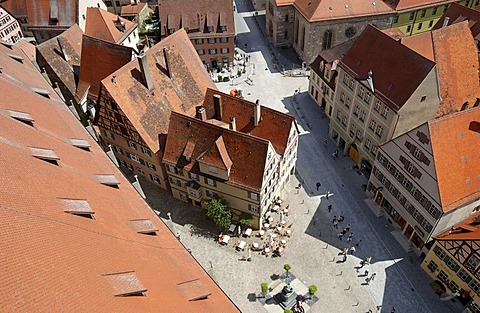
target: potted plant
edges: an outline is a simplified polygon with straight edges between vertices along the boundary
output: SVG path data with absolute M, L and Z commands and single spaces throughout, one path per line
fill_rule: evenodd
M 285 266 L 283 267 L 286 272 L 287 279 L 289 276 L 289 272 L 291 269 L 291 265 L 287 263 L 283 265 Z
M 266 295 L 269 289 L 268 283 L 264 282 L 262 282 L 260 286 L 261 288 L 261 290 L 263 297 L 266 297 Z
M 294 312 L 290 309 L 286 309 L 285 308 L 284 313 L 292 313 Z
M 309 293 L 310 297 L 314 296 L 318 289 L 316 285 L 310 285 L 309 288 Z

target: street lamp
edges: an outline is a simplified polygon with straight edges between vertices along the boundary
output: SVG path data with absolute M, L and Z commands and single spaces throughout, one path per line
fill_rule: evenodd
M 178 239 L 180 238 L 180 234 L 175 230 L 175 227 L 172 219 L 171 214 L 170 212 L 167 212 L 167 215 L 170 221 L 172 231 Z

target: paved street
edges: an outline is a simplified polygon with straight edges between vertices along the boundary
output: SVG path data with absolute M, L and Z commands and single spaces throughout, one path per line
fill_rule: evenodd
M 367 183 L 366 177 L 353 169 L 353 162 L 347 157 L 331 158 L 335 148 L 330 140 L 325 148 L 322 141 L 327 138 L 328 120 L 306 92 L 308 84 L 307 78 L 283 77 L 271 60 L 274 55 L 284 66 L 291 67 L 297 61 L 289 54 L 284 56 L 268 48 L 268 42 L 254 21 L 247 0 L 237 1 L 236 21 L 238 46 L 250 55 L 255 67 L 255 74 L 250 76 L 253 80 L 253 85 L 240 81 L 236 87 L 243 89 L 245 98 L 252 101 L 259 98 L 261 104 L 293 115 L 297 120 L 300 130 L 297 170 L 282 195 L 286 205 L 290 205 L 291 213 L 287 223 L 293 223 L 293 236 L 288 245 L 284 256 L 280 258 L 269 258 L 253 252 L 252 262 L 243 261 L 244 252 L 237 252 L 230 246 L 221 246 L 214 240 L 217 234 L 215 226 L 205 216 L 201 208 L 185 204 L 172 198 L 168 192 L 154 192 L 148 183 L 142 182 L 149 201 L 172 230 L 179 233 L 182 243 L 191 250 L 192 254 L 243 312 L 267 312 L 255 298 L 260 291 L 260 283 L 265 282 L 275 286 L 278 276 L 283 273 L 283 264 L 288 263 L 292 265 L 292 273 L 307 286 L 314 284 L 319 288 L 317 295 L 319 300 L 309 312 L 367 312 L 370 308 L 374 312 L 390 312 L 393 306 L 398 312 L 452 312 L 447 303 L 441 302 L 428 285 L 430 278 L 419 267 L 420 260 L 412 253 L 406 253 L 390 234 L 393 229 L 384 218 L 377 218 L 363 202 L 365 197 L 362 185 Z M 337 263 L 341 258 L 338 254 L 344 248 L 349 247 L 361 240 L 354 255 L 349 255 L 345 263 Z M 352 243 L 339 239 L 338 234 L 347 224 L 351 224 L 351 230 L 354 234 Z M 366 286 L 363 271 L 367 268 L 371 273 L 376 273 L 375 280 Z M 361 260 L 372 256 L 371 265 L 363 268 L 358 274 L 356 268 Z M 333 215 L 346 217 L 337 230 L 332 227 Z M 231 83 L 219 83 L 218 88 L 226 93 L 232 88 Z M 299 90 L 298 104 L 293 105 L 292 98 L 295 90 Z M 322 185 L 317 193 L 315 185 L 318 180 Z M 324 196 L 327 190 L 333 194 L 328 199 Z M 167 212 L 171 212 L 173 223 L 167 218 Z M 331 213 L 326 209 L 330 203 L 333 207 Z M 303 184 L 301 189 L 295 188 L 299 183 Z M 258 19 L 265 20 L 262 15 Z

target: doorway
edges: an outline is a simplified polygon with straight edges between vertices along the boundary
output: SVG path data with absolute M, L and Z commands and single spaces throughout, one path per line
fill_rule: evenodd
M 409 241 L 411 237 L 413 232 L 413 227 L 412 227 L 409 225 L 408 224 L 404 232 L 404 235 Z
M 355 163 L 358 164 L 360 155 L 355 144 L 353 143 L 352 143 L 349 149 L 349 153 L 348 153 L 351 159 L 354 160 Z

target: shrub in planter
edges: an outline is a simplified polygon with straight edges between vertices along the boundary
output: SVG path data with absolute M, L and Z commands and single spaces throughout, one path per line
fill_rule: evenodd
M 227 76 L 226 75 L 223 79 L 223 82 L 229 82 L 230 80 L 231 79 Z
M 310 286 L 309 287 L 309 294 L 312 296 L 316 293 L 318 289 L 316 285 L 312 285 Z
M 285 309 L 284 312 L 285 313 L 293 313 L 293 311 L 289 309 Z
M 264 295 L 268 292 L 269 288 L 268 283 L 264 282 L 263 283 L 262 282 L 260 286 L 261 288 L 262 294 Z
M 223 81 L 223 76 L 219 75 L 218 74 L 217 79 L 220 83 L 221 82 Z
M 291 269 L 291 265 L 287 263 L 288 264 L 284 264 L 284 267 L 283 267 L 286 272 L 287 277 L 289 277 L 289 272 Z
M 240 69 L 237 71 L 237 75 L 238 77 L 241 76 L 242 72 Z

